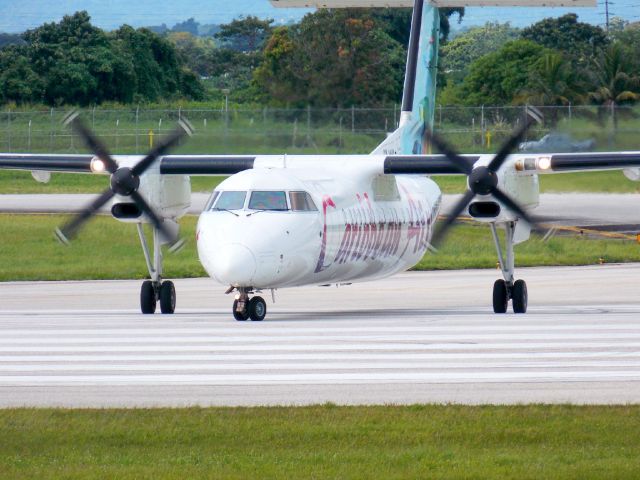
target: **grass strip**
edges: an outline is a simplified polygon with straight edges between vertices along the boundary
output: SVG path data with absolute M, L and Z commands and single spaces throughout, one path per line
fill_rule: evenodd
M 136 231 L 133 225 L 119 222 L 102 215 L 90 222 L 70 247 L 59 244 L 53 237 L 54 228 L 64 223 L 68 217 L 64 215 L 30 215 L 0 214 L 0 281 L 27 280 L 142 279 L 148 275 Z M 564 236 L 557 235 L 547 242 L 534 235 L 531 240 L 516 246 L 516 266 L 561 265 L 586 265 L 604 263 L 640 262 L 640 247 L 635 241 L 612 239 L 595 239 L 577 234 Z M 479 268 L 496 268 L 497 259 L 489 228 L 483 225 L 459 225 L 454 228 L 438 254 L 427 253 L 415 270 L 429 270 Z M 187 239 L 186 247 L 178 253 L 165 255 L 165 276 L 169 278 L 196 277 L 206 275 L 197 257 L 195 242 L 196 216 L 186 216 L 181 221 L 182 236 Z
M 466 479 L 565 479 L 640 478 L 640 406 L 570 406 L 566 405 L 486 406 L 431 405 L 340 407 L 328 405 L 306 407 L 66 410 L 58 409 L 10 409 L 0 411 L 0 476 L 13 479 L 91 479 L 95 478 L 142 479 L 338 478 L 343 479 L 445 478 Z

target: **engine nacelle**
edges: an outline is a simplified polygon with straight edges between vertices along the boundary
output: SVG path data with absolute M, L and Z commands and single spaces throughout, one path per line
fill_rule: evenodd
M 190 177 L 186 175 L 161 175 L 159 169 L 160 161 L 158 160 L 140 176 L 140 185 L 138 191 L 159 216 L 166 220 L 171 220 L 175 221 L 186 214 L 191 204 L 191 192 Z M 141 222 L 148 223 L 147 217 L 142 213 L 137 205 L 128 197 L 116 195 L 111 205 L 111 214 L 119 221 L 137 223 Z M 113 156 L 120 166 L 132 167 L 142 158 L 139 156 Z
M 535 208 L 539 203 L 539 176 L 534 172 L 524 172 L 516 170 L 514 160 L 508 159 L 498 171 L 498 182 L 497 187 L 519 204 L 526 209 Z M 491 222 L 502 222 L 511 221 L 516 218 L 512 212 L 490 195 L 477 195 L 469 205 L 468 210 L 469 215 L 478 221 Z M 492 155 L 484 155 L 476 162 L 475 166 L 487 165 L 493 157 Z

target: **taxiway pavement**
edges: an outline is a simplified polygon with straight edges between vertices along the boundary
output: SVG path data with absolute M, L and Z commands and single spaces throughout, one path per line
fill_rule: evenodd
M 530 305 L 527 315 L 494 315 L 491 310 L 491 287 L 499 272 L 491 270 L 412 272 L 375 282 L 342 287 L 309 287 L 277 291 L 275 305 L 266 291 L 269 313 L 264 322 L 234 322 L 230 312 L 232 299 L 222 293 L 223 288 L 207 278 L 177 280 L 178 303 L 176 315 L 143 315 L 138 312 L 139 281 L 41 282 L 0 283 L 0 406 L 64 406 L 71 407 L 225 405 L 294 405 L 333 402 L 340 404 L 367 404 L 440 402 L 513 404 L 534 402 L 621 403 L 640 402 L 640 264 L 580 267 L 523 268 L 516 271 L 529 285 Z

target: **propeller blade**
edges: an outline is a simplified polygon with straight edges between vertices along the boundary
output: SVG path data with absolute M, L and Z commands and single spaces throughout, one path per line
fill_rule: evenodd
M 59 241 L 69 246 L 71 240 L 76 234 L 80 227 L 104 205 L 115 195 L 109 188 L 97 197 L 79 214 L 61 228 L 56 228 L 55 234 Z
M 495 172 L 500 168 L 506 159 L 519 144 L 530 127 L 536 122 L 541 122 L 542 118 L 542 114 L 536 109 L 532 107 L 527 107 L 527 116 L 525 121 L 519 128 L 514 131 L 505 144 L 503 144 L 501 148 L 488 165 L 488 169 Z
M 439 149 L 446 157 L 454 168 L 458 169 L 462 173 L 467 175 L 471 174 L 472 166 L 465 158 L 460 156 L 443 138 L 432 132 L 427 128 L 425 132 L 425 137 Z
M 193 133 L 193 128 L 186 119 L 180 119 L 178 123 L 179 126 L 174 131 L 164 138 L 137 164 L 132 169 L 132 173 L 137 176 L 141 175 L 144 171 L 151 166 L 156 159 L 178 143 L 180 139 L 186 135 L 191 136 Z
M 72 128 L 77 135 L 79 135 L 89 149 L 95 153 L 98 158 L 103 161 L 105 168 L 109 173 L 113 173 L 118 169 L 118 165 L 113 159 L 105 145 L 103 144 L 83 122 L 80 117 L 80 114 L 76 109 L 65 116 L 63 124 Z
M 498 188 L 496 188 L 491 191 L 491 193 L 494 197 L 502 203 L 506 205 L 512 211 L 517 214 L 528 223 L 533 225 L 535 223 L 533 219 L 512 199 L 506 194 Z
M 445 237 L 452 224 L 468 205 L 475 196 L 475 193 L 470 190 L 467 190 L 461 199 L 456 204 L 444 221 L 436 230 L 432 239 L 431 245 L 437 248 Z
M 175 244 L 177 239 L 175 235 L 167 228 L 163 221 L 146 201 L 139 192 L 135 191 L 129 196 L 149 219 L 150 219 L 154 226 L 171 245 Z

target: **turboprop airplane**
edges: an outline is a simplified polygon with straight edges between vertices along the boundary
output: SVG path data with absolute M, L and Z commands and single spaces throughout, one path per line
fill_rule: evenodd
M 457 216 L 463 213 L 490 226 L 503 276 L 493 286 L 493 310 L 504 314 L 510 300 L 515 313 L 526 313 L 528 300 L 526 282 L 515 279 L 513 246 L 530 238 L 531 212 L 538 204 L 538 174 L 599 169 L 623 169 L 629 178 L 640 181 L 640 152 L 537 154 L 511 154 L 538 115 L 534 110 L 496 154 L 461 155 L 431 131 L 434 109 L 439 20 L 437 5 L 414 0 L 400 126 L 369 155 L 166 155 L 167 151 L 192 130 L 185 120 L 146 156 L 113 156 L 85 125 L 76 111 L 65 119 L 95 155 L 0 154 L 0 168 L 31 170 L 37 180 L 46 181 L 51 171 L 110 174 L 109 187 L 78 216 L 55 231 L 58 238 L 67 244 L 91 216 L 111 201 L 111 215 L 120 221 L 136 223 L 150 278 L 141 286 L 140 303 L 142 313 L 154 313 L 158 302 L 162 313 L 174 313 L 176 298 L 173 282 L 163 279 L 163 246 L 179 247 L 178 222 L 190 205 L 190 175 L 230 175 L 213 192 L 198 221 L 196 239 L 199 258 L 207 273 L 236 296 L 231 310 L 236 320 L 263 320 L 268 307 L 258 292 L 305 285 L 343 284 L 378 279 L 409 269 L 418 262 L 432 245 L 439 243 Z M 467 175 L 469 188 L 440 227 L 434 229 L 443 195 L 429 174 Z M 327 0 L 316 6 L 406 6 L 405 1 Z M 538 0 L 492 0 L 481 4 L 538 5 Z M 282 6 L 315 6 L 314 1 L 272 0 Z M 150 249 L 142 225 L 149 222 L 153 228 L 153 245 Z M 504 250 L 496 232 L 499 227 L 506 231 Z M 436 145 L 443 154 L 429 154 L 430 143 Z

